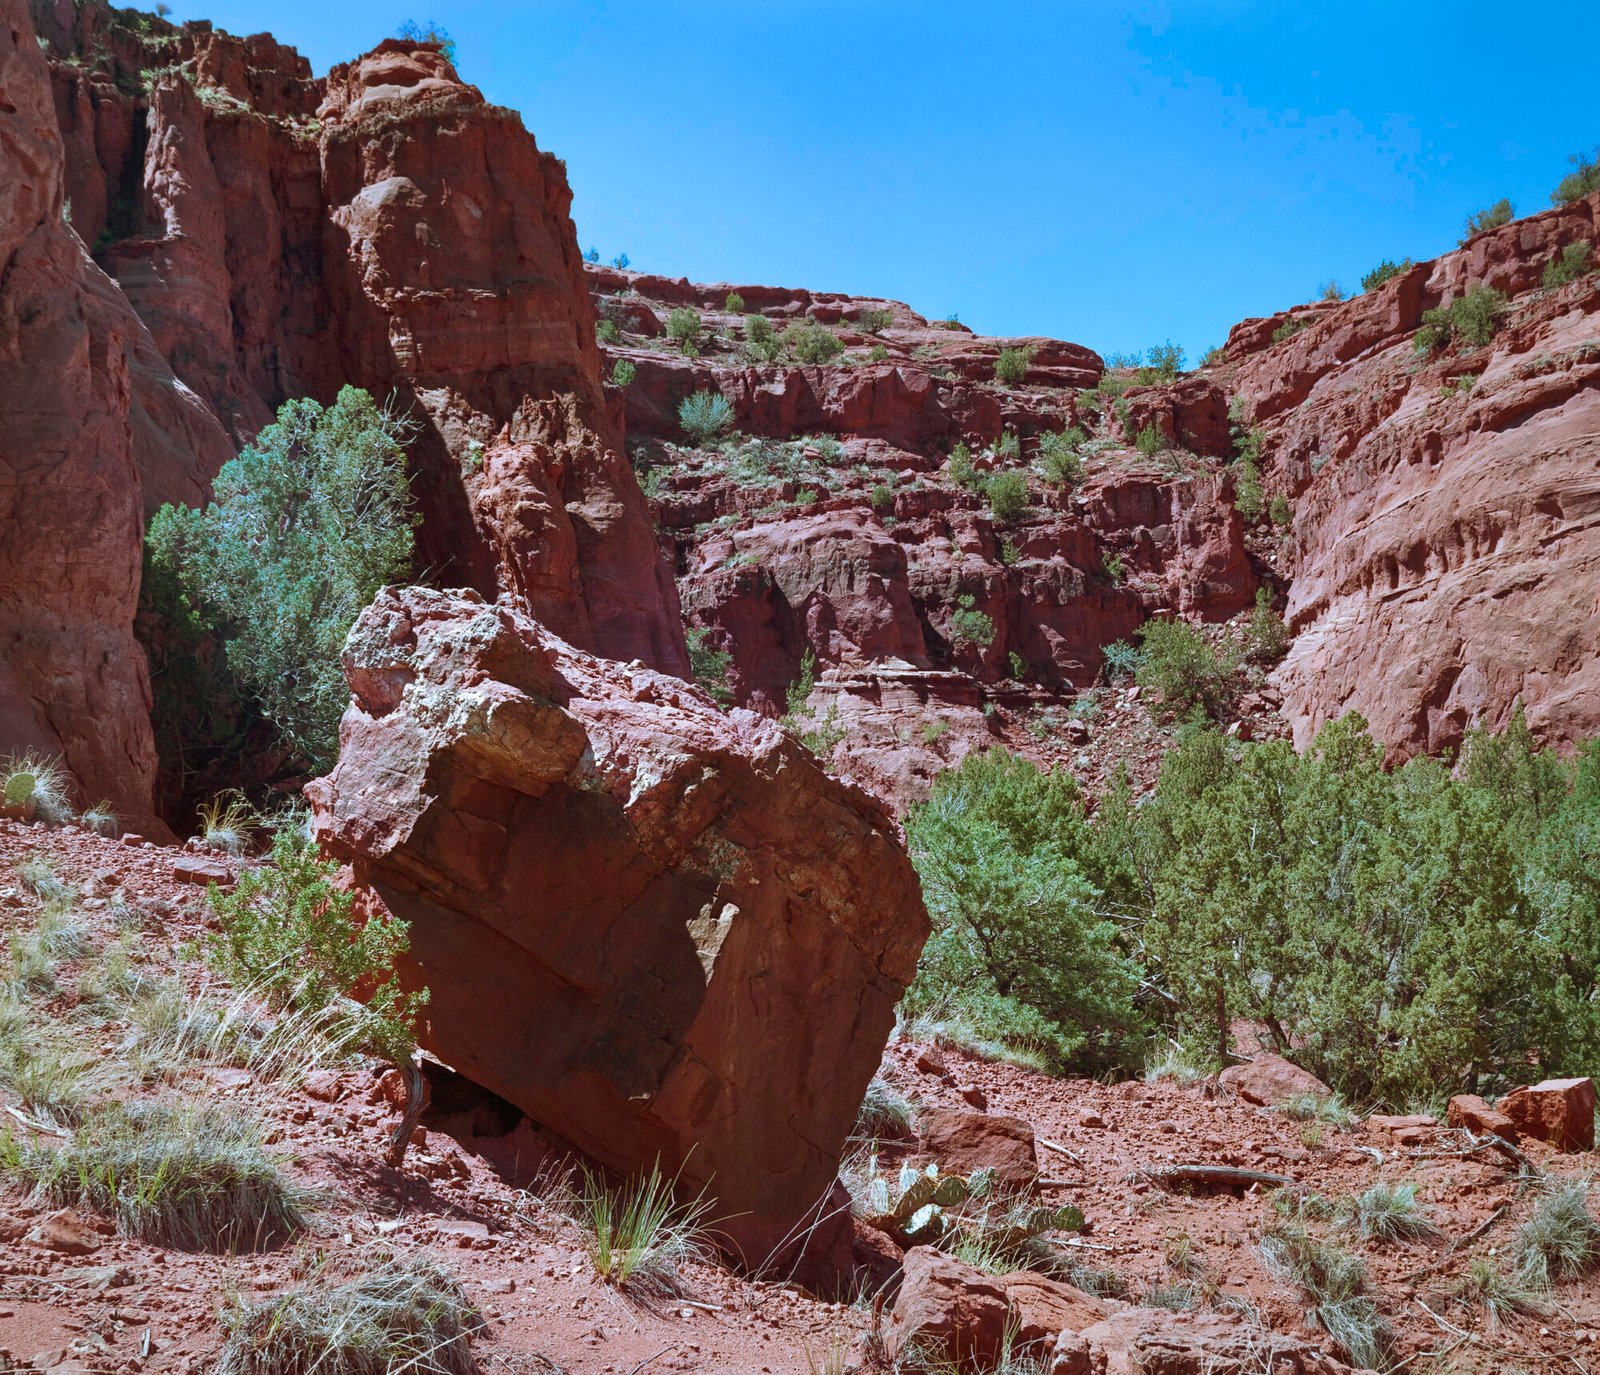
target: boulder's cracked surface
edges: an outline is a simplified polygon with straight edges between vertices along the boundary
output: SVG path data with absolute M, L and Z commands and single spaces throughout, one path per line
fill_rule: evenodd
M 836 780 L 778 726 L 746 712 L 719 713 L 700 692 L 670 676 L 581 654 L 521 614 L 468 594 L 390 589 L 358 620 L 345 652 L 354 699 L 344 719 L 339 767 L 310 787 L 318 834 L 364 895 L 411 923 L 413 974 L 433 990 L 423 1040 L 442 1058 L 616 1172 L 662 1167 L 715 1198 L 722 1228 L 753 1258 L 766 1255 L 828 1190 L 857 1107 L 876 1067 L 928 928 L 917 881 L 887 812 L 864 792 Z

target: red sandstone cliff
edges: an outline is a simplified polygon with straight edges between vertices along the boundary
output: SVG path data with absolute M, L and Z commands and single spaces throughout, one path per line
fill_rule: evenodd
M 1231 334 L 1223 376 L 1266 431 L 1271 482 L 1294 502 L 1289 613 L 1297 641 L 1277 676 L 1299 742 L 1343 710 L 1361 710 L 1396 756 L 1452 747 L 1474 721 L 1501 727 L 1520 697 L 1536 735 L 1559 744 L 1600 732 L 1600 273 L 1551 290 L 1541 286 L 1545 266 L 1570 243 L 1600 244 L 1600 195 L 1509 224 L 1346 304 L 1305 309 L 1306 328 L 1274 346 L 1270 337 L 1286 317 L 1244 322 Z M 1412 344 L 1423 313 L 1481 285 L 1505 292 L 1509 305 L 1491 345 L 1458 344 L 1430 357 L 1419 357 Z
M 419 573 L 430 580 L 508 595 L 566 639 L 600 653 L 687 671 L 676 597 L 599 381 L 599 360 L 562 163 L 539 150 L 514 113 L 488 105 L 433 48 L 391 41 L 317 82 L 300 56 L 265 36 L 244 39 L 93 4 L 5 1 L 6 101 L 0 112 L 7 198 L 0 205 L 6 359 L 20 369 L 0 396 L 8 498 L 30 518 L 6 520 L 0 559 L 20 571 L 6 582 L 5 744 L 60 750 L 88 800 L 106 793 L 126 817 L 148 820 L 154 764 L 142 660 L 131 640 L 143 516 L 163 501 L 202 502 L 217 468 L 292 395 L 329 398 L 347 381 L 408 408 L 420 427 L 410 455 L 420 510 Z

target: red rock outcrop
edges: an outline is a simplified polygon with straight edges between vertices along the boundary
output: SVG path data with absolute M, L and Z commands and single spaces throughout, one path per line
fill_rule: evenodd
M 202 504 L 218 467 L 291 396 L 330 398 L 346 382 L 395 400 L 418 423 L 409 458 L 421 513 L 417 565 L 427 576 L 506 594 L 565 637 L 594 651 L 687 673 L 677 598 L 600 380 L 593 319 L 560 161 L 539 150 L 518 119 L 460 81 L 435 46 L 391 41 L 316 81 L 305 59 L 264 35 L 246 39 L 101 6 L 33 1 L 42 47 L 22 0 L 7 0 L 7 174 L 4 299 L 8 354 L 22 369 L 0 405 L 18 412 L 4 434 L 18 499 L 43 512 L 47 491 L 78 495 L 7 533 L 13 630 L 1 747 L 60 751 L 92 800 L 103 795 L 143 827 L 150 824 L 152 763 L 144 666 L 131 638 L 144 516 L 166 500 Z M 73 450 L 45 476 L 34 454 Z
M 1548 1142 L 1563 1150 L 1588 1151 L 1594 1149 L 1596 1090 L 1591 1078 L 1548 1079 L 1535 1085 L 1520 1087 L 1505 1095 L 1497 1106 L 1523 1136 Z
M 1600 195 L 1512 223 L 1349 302 L 1294 312 L 1306 326 L 1274 346 L 1270 337 L 1284 317 L 1243 323 L 1229 337 L 1228 371 L 1266 437 L 1270 482 L 1294 502 L 1289 617 L 1297 639 L 1277 677 L 1299 742 L 1342 711 L 1361 710 L 1395 757 L 1453 747 L 1473 722 L 1502 727 L 1520 698 L 1536 736 L 1559 744 L 1600 731 L 1600 446 L 1600 274 L 1549 291 L 1540 286 L 1546 264 L 1570 243 L 1600 241 Z M 1455 344 L 1425 359 L 1412 346 L 1423 313 L 1480 284 L 1508 293 L 1510 304 L 1490 345 Z
M 720 713 L 701 692 L 668 675 L 583 655 L 520 613 L 470 594 L 388 589 L 359 620 L 345 651 L 354 700 L 344 719 L 338 768 L 308 787 L 320 839 L 350 867 L 359 892 L 410 922 L 413 972 L 433 990 L 422 1039 L 452 1066 L 513 1102 L 605 1166 L 625 1173 L 661 1164 L 716 1198 L 725 1229 L 753 1259 L 766 1254 L 828 1191 L 859 1101 L 875 1069 L 928 928 L 915 875 L 881 804 L 835 779 L 778 726 L 745 712 Z
M 73 777 L 80 806 L 106 800 L 121 818 L 143 831 L 163 833 L 150 808 L 156 757 L 149 723 L 150 691 L 143 657 L 132 634 L 141 556 L 142 506 L 153 497 L 197 491 L 199 475 L 228 452 L 219 427 L 172 375 L 140 321 L 65 220 L 64 150 L 56 124 L 47 65 L 21 0 L 0 3 L 0 749 L 59 753 Z

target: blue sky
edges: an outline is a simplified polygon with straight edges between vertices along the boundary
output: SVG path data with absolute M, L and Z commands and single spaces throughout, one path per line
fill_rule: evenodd
M 1502 4 L 1147 4 L 947 3 L 943 0 L 631 0 L 603 3 L 429 0 L 422 10 L 358 0 L 174 0 L 174 19 L 207 18 L 236 34 L 268 30 L 307 54 L 319 74 L 413 19 L 437 21 L 457 39 L 459 70 L 493 101 L 519 109 L 540 145 L 567 160 L 580 242 L 643 269 L 698 279 L 797 285 L 903 299 L 932 318 L 954 313 L 983 334 L 1055 336 L 1124 352 L 1172 339 L 1195 357 L 1238 320 L 1312 298 L 1330 276 L 1351 290 L 1381 257 L 1430 257 L 1454 245 L 1466 213 L 1509 195 L 1521 214 L 1544 208 L 1570 154 L 1600 144 L 1600 110 L 1589 73 L 1600 32 L 1600 6 L 1578 4 L 1510 13 Z

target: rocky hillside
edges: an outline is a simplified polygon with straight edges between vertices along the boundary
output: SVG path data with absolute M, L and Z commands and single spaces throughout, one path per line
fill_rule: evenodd
M 1225 621 L 1250 605 L 1261 586 L 1284 598 L 1295 641 L 1284 664 L 1235 707 L 1268 731 L 1276 705 L 1302 745 L 1326 719 L 1359 709 L 1396 757 L 1452 748 L 1474 721 L 1501 727 L 1520 698 L 1538 735 L 1561 744 L 1596 730 L 1598 602 L 1574 590 L 1595 585 L 1600 491 L 1600 275 L 1546 288 L 1544 271 L 1569 246 L 1599 240 L 1595 197 L 1503 227 L 1348 302 L 1316 304 L 1237 326 L 1221 354 L 1194 373 L 1161 380 L 1148 369 L 1105 371 L 1099 357 L 1058 340 L 977 338 L 956 322 L 929 322 L 901 303 L 747 285 L 707 285 L 592 266 L 588 276 L 610 359 L 624 364 L 628 435 L 653 497 L 688 619 L 729 659 L 727 684 L 735 701 L 779 712 L 808 652 L 817 657 L 813 717 L 836 713 L 839 758 L 903 800 L 969 747 L 989 740 L 1103 774 L 1106 751 L 1080 749 L 1118 695 L 1099 693 L 1106 647 L 1157 614 Z M 1413 344 L 1425 315 L 1476 288 L 1504 293 L 1493 339 L 1479 346 L 1457 336 L 1430 356 Z M 688 444 L 676 407 L 703 390 L 726 397 L 740 441 Z M 828 362 L 805 366 L 793 349 L 759 344 L 810 322 L 832 333 Z M 1048 436 L 1078 427 L 1081 473 L 1071 484 L 1050 480 Z M 985 495 L 984 477 L 1008 470 L 1026 482 L 1025 508 L 1002 516 Z M 1265 484 L 1253 505 L 1238 496 L 1244 453 Z M 958 443 L 972 450 L 977 479 L 948 459 Z M 697 315 L 688 350 L 666 331 Z M 999 376 L 1002 355 L 1026 360 L 1007 382 Z M 748 315 L 770 322 L 752 345 Z M 1115 758 L 1145 757 L 1124 741 Z

